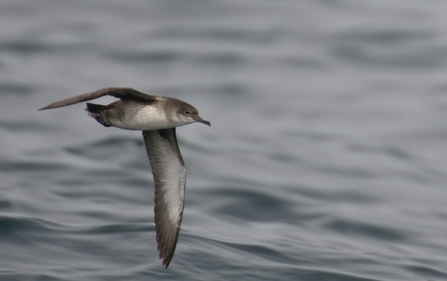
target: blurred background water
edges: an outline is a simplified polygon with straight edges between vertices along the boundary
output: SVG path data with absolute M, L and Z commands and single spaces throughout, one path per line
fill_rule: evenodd
M 447 280 L 447 28 L 447 1 L 375 0 L 265 1 L 261 0 L 111 1 L 1 0 L 0 13 L 0 280 L 389 280 Z M 196 124 L 178 128 L 179 144 L 188 167 L 188 175 L 185 212 L 177 250 L 169 268 L 165 271 L 157 257 L 153 219 L 153 182 L 140 133 L 103 127 L 86 116 L 83 104 L 40 113 L 36 110 L 54 101 L 109 86 L 133 87 L 143 92 L 179 98 L 197 107 L 202 117 L 212 122 L 211 127 Z M 102 98 L 98 103 L 108 103 L 114 99 Z

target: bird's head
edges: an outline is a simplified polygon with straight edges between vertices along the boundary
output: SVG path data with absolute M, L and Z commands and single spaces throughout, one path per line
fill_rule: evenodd
M 188 124 L 190 123 L 199 122 L 207 125 L 210 126 L 210 122 L 203 119 L 199 116 L 198 110 L 191 105 L 187 104 L 188 103 L 181 102 L 181 104 L 179 104 L 177 112 L 177 116 L 178 120 L 182 123 Z

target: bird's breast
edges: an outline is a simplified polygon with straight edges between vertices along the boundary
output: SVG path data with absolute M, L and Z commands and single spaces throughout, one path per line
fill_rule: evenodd
M 155 106 L 147 105 L 146 106 L 136 107 L 130 107 L 124 110 L 121 110 L 121 114 L 117 114 L 115 119 L 110 121 L 111 125 L 119 128 L 131 130 L 154 130 L 170 128 L 175 127 L 175 123 L 167 117 L 163 110 Z

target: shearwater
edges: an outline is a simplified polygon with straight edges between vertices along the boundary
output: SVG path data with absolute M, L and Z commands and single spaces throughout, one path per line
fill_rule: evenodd
M 77 96 L 55 102 L 39 110 L 52 109 L 92 100 L 107 95 L 121 99 L 108 105 L 103 105 L 88 103 L 86 110 L 89 116 L 93 118 L 101 124 L 107 127 L 111 126 L 123 129 L 142 131 L 145 146 L 152 169 L 155 188 L 154 206 L 155 218 L 156 239 L 158 244 L 159 258 L 163 260 L 163 265 L 167 268 L 172 260 L 178 239 L 184 206 L 184 196 L 186 180 L 186 168 L 177 143 L 175 127 L 197 122 L 210 125 L 209 121 L 204 120 L 200 117 L 196 108 L 178 99 L 144 94 L 132 88 L 125 88 L 112 87 L 101 89 Z

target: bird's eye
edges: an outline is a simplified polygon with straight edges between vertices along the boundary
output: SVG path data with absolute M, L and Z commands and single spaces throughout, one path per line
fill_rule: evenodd
M 190 114 L 190 111 L 185 111 L 184 113 L 188 115 Z

